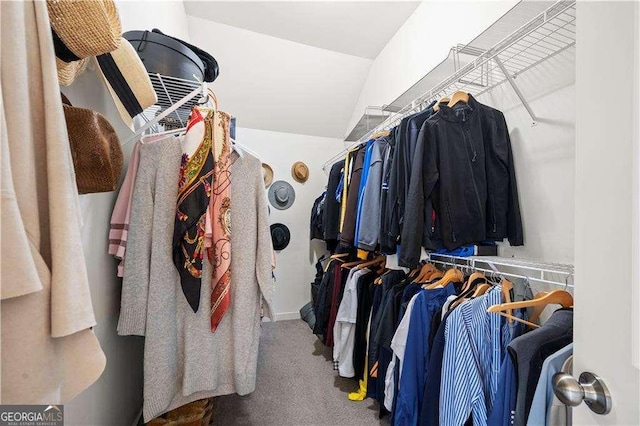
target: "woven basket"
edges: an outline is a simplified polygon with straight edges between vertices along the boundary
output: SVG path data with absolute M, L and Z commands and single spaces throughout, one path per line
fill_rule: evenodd
M 175 421 L 176 425 L 185 426 L 202 426 L 205 412 L 204 405 L 199 403 L 199 400 L 198 403 L 191 403 L 172 410 L 167 415 L 167 419 Z
M 80 59 L 102 54 L 113 51 L 119 46 L 121 38 L 121 25 L 117 9 L 113 0 L 47 0 L 47 4 L 51 27 L 67 49 Z

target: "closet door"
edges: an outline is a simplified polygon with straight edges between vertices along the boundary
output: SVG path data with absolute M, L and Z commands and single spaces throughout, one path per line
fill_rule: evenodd
M 636 2 L 577 2 L 576 77 L 576 175 L 575 214 L 575 333 L 573 377 L 577 378 L 584 372 L 591 372 L 601 377 L 610 392 L 612 408 L 608 415 L 596 415 L 583 403 L 573 409 L 573 425 L 640 425 L 640 296 L 638 266 L 640 256 L 638 216 L 639 212 L 639 132 L 638 81 L 640 5 Z

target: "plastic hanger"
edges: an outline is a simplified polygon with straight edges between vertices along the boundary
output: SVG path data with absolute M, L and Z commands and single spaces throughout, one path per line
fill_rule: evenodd
M 463 101 L 464 103 L 468 103 L 469 99 L 469 94 L 466 92 L 461 91 L 457 91 L 451 96 L 451 100 L 448 103 L 447 107 L 452 107 L 458 103 L 458 102 Z
M 529 300 L 516 302 L 504 303 L 498 305 L 494 305 L 488 308 L 487 312 L 495 313 L 525 324 L 538 329 L 540 326 L 532 322 L 521 319 L 512 315 L 507 314 L 505 311 L 533 307 L 545 307 L 550 304 L 558 304 L 566 308 L 573 306 L 573 296 L 565 290 L 555 290 L 548 293 L 538 293 L 542 296 Z
M 462 272 L 458 269 L 452 268 L 447 270 L 443 277 L 435 283 L 427 285 L 425 288 L 428 289 L 434 289 L 440 287 L 444 287 L 449 284 L 453 282 L 461 282 L 464 278 Z

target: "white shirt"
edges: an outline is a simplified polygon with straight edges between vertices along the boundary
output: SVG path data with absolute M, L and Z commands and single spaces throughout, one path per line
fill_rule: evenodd
M 399 369 L 400 373 L 399 378 L 399 383 L 401 379 L 403 362 L 408 334 L 411 312 L 415 302 L 416 296 L 421 293 L 418 293 L 413 296 L 409 302 L 405 313 L 395 333 L 391 343 L 391 347 L 394 355 L 390 364 L 389 365 L 385 378 L 385 392 L 384 405 L 387 410 L 391 411 L 392 406 L 395 394 L 394 370 L 397 364 L 396 360 L 399 360 Z
M 355 326 L 357 317 L 358 301 L 357 283 L 359 278 L 370 271 L 366 268 L 360 269 L 354 268 L 349 273 L 341 302 L 339 306 L 333 330 L 334 341 L 333 356 L 334 363 L 337 363 L 340 376 L 345 377 L 353 377 L 355 374 L 353 363 L 353 353 L 355 342 Z

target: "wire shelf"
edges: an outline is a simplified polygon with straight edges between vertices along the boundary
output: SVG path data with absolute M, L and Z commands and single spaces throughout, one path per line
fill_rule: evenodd
M 473 270 L 513 278 L 519 278 L 547 284 L 569 288 L 574 288 L 573 277 L 574 273 L 574 269 L 573 265 L 568 264 L 544 262 L 494 256 L 478 256 L 462 257 L 433 253 L 429 253 L 428 258 L 430 262 L 447 266 L 454 266 L 460 268 L 469 268 Z
M 149 77 L 151 81 L 158 98 L 158 102 L 154 105 L 145 110 L 143 115 L 148 120 L 152 119 L 182 99 L 195 89 L 202 86 L 201 82 L 194 80 L 189 80 L 153 73 L 149 73 Z M 198 98 L 195 97 L 161 120 L 160 124 L 164 126 L 166 130 L 174 128 L 185 127 L 192 109 L 198 103 Z
M 575 45 L 575 31 L 576 9 L 574 0 L 566 1 L 562 0 L 556 3 L 495 45 L 481 53 L 473 46 L 458 46 L 453 49 L 453 54 L 457 57 L 461 55 L 471 55 L 476 57 L 426 92 L 399 110 L 362 137 L 360 141 L 366 140 L 373 134 L 383 129 L 388 129 L 396 125 L 406 116 L 421 110 L 430 102 L 460 90 L 478 96 L 506 82 L 511 84 L 535 123 L 536 117 L 513 80 L 520 74 Z

